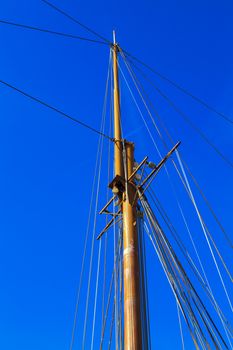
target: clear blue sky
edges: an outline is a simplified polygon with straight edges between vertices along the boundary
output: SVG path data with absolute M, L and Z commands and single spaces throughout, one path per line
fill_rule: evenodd
M 0 260 L 0 348 L 6 350 L 68 350 L 70 340 L 77 282 L 80 271 L 84 237 L 88 214 L 88 206 L 98 137 L 68 120 L 0 85 Z M 232 96 L 233 92 L 233 1 L 161 1 L 97 1 L 53 0 L 55 4 L 107 37 L 111 39 L 112 29 L 116 29 L 119 42 L 123 47 L 226 114 L 233 116 Z M 0 59 L 0 79 L 5 80 L 99 129 L 109 52 L 107 47 L 7 26 L 0 23 L 1 52 Z M 232 238 L 232 171 L 179 117 L 162 103 L 156 94 L 151 93 L 155 103 L 157 98 L 160 113 L 174 138 L 182 141 L 182 153 Z M 153 251 L 148 244 L 148 254 L 150 282 L 151 316 L 153 349 L 181 349 L 175 301 Z M 88 37 L 84 30 L 57 13 L 39 0 L 25 1 L 7 0 L 0 3 L 0 19 L 7 20 Z M 232 161 L 233 132 L 231 126 L 193 102 L 188 98 L 154 77 L 155 81 L 169 95 Z M 140 161 L 147 153 L 156 162 L 158 157 L 129 98 L 126 88 L 122 82 L 123 117 L 127 133 L 133 124 L 132 141 L 138 142 L 136 155 Z M 194 213 L 187 205 L 187 214 L 200 246 L 200 250 L 218 297 L 228 317 L 232 322 L 232 317 L 210 258 L 197 221 L 191 218 Z M 171 216 L 188 246 L 188 238 L 178 214 L 165 173 L 161 173 L 155 188 L 159 197 Z M 224 240 L 203 204 L 200 204 L 212 230 L 229 262 L 233 261 L 229 251 L 223 247 Z M 189 335 L 185 330 L 186 349 L 193 349 Z M 97 226 L 99 232 L 102 226 L 102 220 Z M 185 201 L 184 193 L 180 192 L 181 199 Z

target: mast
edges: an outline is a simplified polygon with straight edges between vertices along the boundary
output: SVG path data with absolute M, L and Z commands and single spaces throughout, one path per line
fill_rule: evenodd
M 114 96 L 114 135 L 115 139 L 114 154 L 115 178 L 113 181 L 116 184 L 122 182 L 116 191 L 122 204 L 121 209 L 123 217 L 123 268 L 124 290 L 124 350 L 142 350 L 140 298 L 140 294 L 138 250 L 138 245 L 136 220 L 137 212 L 136 214 L 137 199 L 135 187 L 132 180 L 128 181 L 129 177 L 133 173 L 134 157 L 134 144 L 130 142 L 122 140 L 121 130 L 120 111 L 119 85 L 118 74 L 118 46 L 115 39 L 115 31 L 113 37 L 114 41 L 112 49 L 113 55 Z M 123 187 L 122 191 L 118 189 Z

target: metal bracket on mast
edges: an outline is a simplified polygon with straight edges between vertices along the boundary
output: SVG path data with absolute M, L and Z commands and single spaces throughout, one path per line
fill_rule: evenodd
M 97 240 L 101 238 L 104 233 L 112 226 L 114 222 L 117 217 L 121 216 L 121 207 L 117 213 L 109 212 L 108 208 L 115 199 L 120 198 L 117 204 L 119 207 L 122 203 L 122 197 L 125 190 L 125 186 L 126 182 L 124 178 L 120 175 L 116 175 L 109 185 L 109 188 L 113 190 L 114 195 L 113 196 L 104 207 L 100 210 L 99 214 L 104 214 L 111 215 L 112 219 L 108 223 L 98 236 Z M 149 166 L 148 159 L 147 155 L 141 162 L 134 170 L 132 174 L 128 177 L 127 183 L 133 184 L 137 189 L 140 198 L 145 192 L 148 187 L 162 167 L 165 163 L 179 146 L 181 142 L 178 142 L 167 154 L 160 162 L 158 165 L 153 165 L 153 169 L 149 175 L 144 179 L 142 183 L 137 186 L 133 181 L 136 175 L 146 162 Z M 143 187 L 147 184 L 147 185 L 144 189 Z M 117 222 L 121 220 L 120 218 Z
M 121 209 L 119 209 L 117 213 L 113 214 L 113 217 L 108 223 L 105 227 L 97 237 L 96 239 L 99 240 L 106 231 L 113 225 L 116 218 L 117 217 L 120 215 Z M 121 219 L 121 216 L 117 221 L 118 223 Z
M 151 180 L 149 184 L 151 183 L 151 182 L 160 170 L 165 163 L 179 146 L 181 143 L 181 141 L 179 141 L 167 154 L 160 162 L 159 164 L 154 166 L 154 168 L 148 176 L 143 181 L 138 188 L 139 190 L 143 190 L 142 195 L 148 187 L 148 184 L 144 190 L 143 187 L 143 186 L 148 183 L 149 180 Z

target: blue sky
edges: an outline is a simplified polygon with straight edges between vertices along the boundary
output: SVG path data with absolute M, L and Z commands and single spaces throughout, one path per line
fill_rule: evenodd
M 0 85 L 0 186 L 1 190 L 0 203 L 0 348 L 5 350 L 22 349 L 27 350 L 68 349 L 70 341 L 75 299 L 86 227 L 98 136 L 49 110 Z M 233 85 L 233 26 L 232 22 L 233 6 L 231 1 L 133 1 L 112 1 L 68 1 L 53 0 L 55 4 L 110 39 L 114 28 L 121 46 L 229 116 L 233 115 L 232 99 Z M 0 61 L 0 78 L 97 128 L 100 124 L 109 54 L 108 47 L 7 26 L 0 23 L 1 50 Z M 181 152 L 222 221 L 228 233 L 232 238 L 232 169 L 223 162 L 178 115 L 168 108 L 151 88 L 150 95 L 175 140 L 182 140 Z M 151 246 L 148 243 L 152 336 L 153 349 L 181 348 L 176 309 L 172 294 Z M 0 3 L 1 19 L 79 35 L 91 37 L 87 32 L 47 6 L 41 0 L 25 1 L 8 0 Z M 233 132 L 232 126 L 183 95 L 150 73 L 156 84 L 167 93 L 232 161 Z M 122 115 L 125 131 L 136 144 L 136 156 L 139 161 L 147 154 L 156 162 L 158 157 L 135 108 L 126 87 L 122 81 Z M 232 315 L 227 304 L 204 241 L 198 222 L 194 217 L 194 213 L 182 190 L 178 190 L 184 205 L 198 244 L 217 297 L 230 320 Z M 153 187 L 189 247 L 188 238 L 177 212 L 176 204 L 168 184 L 165 172 L 161 173 Z M 225 248 L 223 238 L 198 195 L 201 208 L 212 230 L 229 263 L 231 252 Z M 104 174 L 100 203 L 104 203 L 106 194 L 104 186 L 108 183 Z M 184 330 L 186 349 L 193 349 L 188 333 Z M 99 233 L 104 222 L 101 218 L 96 226 Z M 158 141 L 162 154 L 166 152 Z M 231 286 L 223 272 L 228 287 Z M 77 341 L 76 349 L 81 348 Z

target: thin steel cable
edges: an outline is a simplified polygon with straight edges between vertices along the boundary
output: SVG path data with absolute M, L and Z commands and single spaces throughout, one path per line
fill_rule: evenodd
M 188 233 L 192 244 L 199 263 L 202 271 L 205 278 L 208 289 L 204 288 L 204 290 L 209 293 L 207 294 L 219 317 L 222 324 L 227 337 L 229 343 L 232 348 L 231 343 L 231 342 L 227 332 L 228 331 L 228 327 L 226 324 L 227 321 L 220 308 L 216 301 L 209 283 L 203 264 L 199 255 L 194 241 L 192 237 L 191 232 L 186 219 L 182 208 L 178 199 L 176 191 L 174 187 L 174 185 L 170 180 L 174 194 L 183 220 Z M 170 174 L 167 174 L 169 177 L 170 178 Z M 205 285 L 202 286 L 205 287 Z
M 178 303 L 179 306 L 181 311 L 189 330 L 196 349 L 199 350 L 199 348 L 195 340 L 195 338 L 193 332 L 191 328 L 188 320 L 186 316 L 185 312 L 181 303 L 180 297 L 178 295 L 173 283 L 172 282 L 168 271 L 161 255 L 157 248 L 155 243 L 152 237 L 146 224 L 147 223 L 144 223 L 148 236 L 152 243 L 154 249 L 160 262 L 164 272 L 172 291 L 177 303 Z M 141 203 L 144 209 L 146 216 L 148 220 L 149 226 L 151 227 L 151 231 L 153 231 L 152 227 L 151 226 L 150 220 L 148 216 L 148 214 L 145 208 L 144 203 L 142 200 Z
M 109 289 L 108 298 L 106 309 L 104 317 L 104 322 L 102 326 L 101 334 L 100 349 L 101 350 L 103 345 L 105 331 L 108 314 L 110 303 L 111 296 L 115 273 L 115 268 L 118 268 L 118 264 L 115 264 L 115 260 L 114 263 L 112 275 Z M 116 258 L 118 262 L 121 257 L 120 255 L 122 243 L 122 236 L 121 234 L 118 238 L 118 242 L 117 253 Z
M 192 237 L 192 235 L 186 219 L 184 213 L 184 212 L 178 199 L 176 191 L 173 183 L 170 180 L 172 187 L 173 191 L 176 198 L 177 204 L 189 236 L 196 255 L 202 271 L 208 287 L 207 291 L 208 291 L 211 303 L 212 303 L 220 319 L 229 342 L 229 343 L 231 347 L 231 342 L 227 332 L 226 323 L 225 325 L 226 319 L 224 315 L 223 315 L 221 310 L 218 304 L 217 303 L 213 293 L 208 279 L 202 262 L 195 243 Z M 188 192 L 187 188 L 185 184 L 185 183 L 182 182 L 188 194 Z M 179 176 L 180 176 L 179 170 L 178 172 Z M 177 170 L 178 170 L 176 166 L 175 168 Z M 169 177 L 170 179 L 170 174 Z
M 73 323 L 72 330 L 71 340 L 69 350 L 73 350 L 75 337 L 75 333 L 76 329 L 78 312 L 79 309 L 80 295 L 83 282 L 83 276 L 86 257 L 87 246 L 88 238 L 89 238 L 90 226 L 92 210 L 93 203 L 95 190 L 95 187 L 97 172 L 99 155 L 101 136 L 98 143 L 97 151 L 95 168 L 92 188 L 90 205 L 89 210 L 87 226 L 86 234 L 85 236 L 84 251 L 82 259 L 81 270 L 79 282 L 78 287 L 76 303 Z M 102 121 L 101 124 L 102 125 Z M 102 130 L 102 126 L 101 127 Z
M 104 241 L 105 245 L 104 258 L 104 269 L 103 284 L 102 303 L 102 328 L 103 330 L 104 314 L 105 300 L 106 272 L 106 264 L 107 250 L 108 236 L 108 232 L 106 232 L 104 236 L 105 236 Z M 110 112 L 109 131 L 109 135 L 110 135 L 112 131 L 113 119 L 113 92 L 112 88 L 113 76 L 112 68 L 110 71 Z M 110 183 L 110 175 L 111 169 L 110 171 L 111 155 L 111 144 L 109 141 L 108 148 L 108 171 L 107 175 L 108 179 L 108 183 Z M 109 192 L 107 191 L 106 199 L 106 203 L 108 202 L 109 196 Z M 106 226 L 108 222 L 108 217 L 106 215 Z M 112 55 L 110 50 L 111 60 L 112 63 Z
M 228 267 L 225 261 L 220 253 L 215 241 L 210 233 L 204 220 L 199 210 L 200 216 L 200 218 L 204 227 L 205 227 L 207 235 L 209 236 L 211 240 L 215 250 L 219 257 L 224 268 L 232 282 L 232 276 Z M 172 162 L 179 177 L 193 205 L 193 200 L 186 183 L 179 170 L 174 160 L 172 160 Z M 178 152 L 177 154 L 179 154 Z
M 158 149 L 157 144 L 152 140 L 154 140 L 151 132 L 149 127 L 148 126 L 141 110 L 135 98 L 131 88 L 130 87 L 126 78 L 122 70 L 119 65 L 120 72 L 122 75 L 128 89 L 139 113 L 143 121 L 148 132 L 155 147 L 157 151 L 161 156 L 161 160 L 162 158 L 162 156 Z
M 197 181 L 194 177 L 184 160 L 182 159 L 184 164 L 186 168 L 190 174 L 194 183 L 208 207 L 216 222 L 225 236 L 226 239 L 231 247 L 232 247 L 232 244 L 230 239 L 226 232 L 217 216 L 209 202 L 198 184 Z M 163 123 L 162 123 L 165 131 L 168 136 L 169 140 L 173 143 L 175 142 L 166 128 Z M 158 118 L 159 118 L 161 122 L 162 122 L 160 117 L 157 111 L 155 109 Z M 158 129 L 155 123 L 153 124 L 156 126 L 156 130 Z M 163 141 L 166 147 L 167 147 L 165 141 Z M 159 136 L 161 137 L 161 135 L 159 132 Z M 154 107 L 153 104 L 152 106 Z M 180 156 L 181 158 L 181 155 Z M 174 164 L 174 161 L 173 162 Z M 176 169 L 177 171 L 177 168 Z
M 124 75 L 124 74 L 121 69 L 120 70 L 121 74 L 122 74 L 128 88 L 138 109 L 141 116 L 148 131 L 148 133 L 149 133 L 156 148 L 158 153 L 159 153 L 159 154 L 162 159 L 161 153 L 160 153 L 156 144 L 153 137 L 147 124 L 137 103 L 131 89 L 130 88 L 128 83 Z M 120 66 L 118 67 L 120 68 Z
M 180 333 L 182 346 L 182 350 L 185 350 L 184 341 L 183 331 L 182 328 L 182 324 L 180 316 L 180 310 L 178 304 L 179 303 L 176 303 L 177 307 L 177 311 L 179 323 Z
M 91 350 L 93 350 L 94 342 L 95 329 L 96 315 L 96 310 L 98 294 L 99 280 L 100 265 L 101 255 L 102 241 L 101 239 L 99 243 L 98 256 L 97 268 L 96 279 L 96 286 L 94 300 L 93 320 L 92 325 L 91 345 Z
M 228 234 L 222 224 L 212 207 L 210 203 L 204 193 L 190 169 L 187 164 L 181 156 L 179 151 L 180 158 L 182 159 L 183 163 L 191 178 L 196 187 L 204 200 L 211 213 L 219 227 L 223 233 L 225 237 L 226 240 L 231 248 L 233 248 L 233 244 Z
M 101 239 L 99 243 L 98 256 L 97 268 L 96 277 L 96 285 L 94 301 L 94 307 L 93 320 L 92 327 L 91 346 L 91 350 L 93 350 L 94 342 L 95 329 L 96 315 L 96 310 L 98 294 L 99 280 L 100 265 L 101 257 L 102 241 Z M 106 114 L 107 102 L 109 83 L 110 74 L 111 58 L 111 54 L 109 54 L 109 61 L 107 77 L 106 82 L 105 94 L 104 99 L 103 112 L 102 112 L 104 120 L 106 120 Z
M 113 305 L 112 315 L 112 319 L 110 329 L 110 336 L 108 346 L 108 350 L 112 349 L 111 348 L 112 340 L 113 327 L 115 316 L 115 305 Z
M 123 252 L 121 251 L 120 262 L 120 320 L 119 318 L 120 326 L 119 334 L 120 344 L 120 350 L 123 350 L 124 348 L 124 340 L 123 335 L 124 334 L 123 327 L 124 314 L 123 316 L 124 307 L 123 302 L 124 302 L 123 289 Z M 121 236 L 123 240 L 123 228 L 122 226 L 118 228 L 122 231 Z M 122 244 L 122 249 L 120 249 L 123 250 L 123 246 Z
M 118 312 L 118 302 L 117 304 L 118 296 L 118 283 L 117 276 L 116 257 L 116 239 L 117 241 L 116 232 L 116 223 L 114 219 L 113 231 L 114 239 L 113 238 L 114 250 L 114 272 L 115 270 L 114 277 L 114 309 L 115 309 L 114 313 L 115 323 L 114 321 L 115 329 L 115 344 L 116 350 L 118 350 L 118 345 L 117 330 Z M 115 206 L 113 204 L 113 210 L 114 216 L 116 213 Z M 114 173 L 114 170 L 113 171 Z
M 206 274 L 200 257 L 197 250 L 195 243 L 193 239 L 185 217 L 184 216 L 183 211 L 179 203 L 178 201 L 178 203 L 180 211 L 191 241 L 196 255 L 198 259 L 198 261 L 201 267 L 204 277 L 207 282 L 208 283 L 204 282 L 204 281 L 186 248 L 182 242 L 181 242 L 180 238 L 170 220 L 164 210 L 161 206 L 161 204 L 155 194 L 154 194 L 152 188 L 149 193 L 151 195 L 156 207 L 161 215 L 166 224 L 176 241 L 191 267 L 194 273 L 198 279 L 204 289 L 205 292 L 207 292 L 208 297 L 211 297 L 210 300 L 218 314 L 219 307 L 216 302 L 216 301 L 213 302 L 214 297 L 213 297 L 212 293 Z M 208 232 L 207 230 L 208 234 L 209 236 L 209 230 Z M 155 198 L 153 198 L 154 195 Z M 153 196 L 152 195 L 153 192 Z
M 233 247 L 233 245 L 229 236 L 221 223 L 209 201 L 207 199 L 205 195 L 199 185 L 197 181 L 189 168 L 187 164 L 181 156 L 180 154 L 180 156 L 183 161 L 184 166 L 185 166 L 189 173 L 194 183 L 202 197 L 209 209 L 217 224 L 224 235 L 228 243 L 231 248 Z M 156 109 L 155 110 L 154 106 L 150 100 L 150 102 L 155 112 L 161 123 L 163 128 L 172 144 L 174 144 L 174 141 L 164 124 Z M 179 154 L 181 153 L 178 150 Z M 156 89 L 158 88 L 154 86 Z
M 72 333 L 70 347 L 69 349 L 72 350 L 74 346 L 75 334 L 76 327 L 77 323 L 77 319 L 79 306 L 80 294 L 82 286 L 83 280 L 84 267 L 85 263 L 87 247 L 88 237 L 89 237 L 90 225 L 92 210 L 93 201 L 94 197 L 95 187 L 97 172 L 99 158 L 99 154 L 101 146 L 101 136 L 98 143 L 96 161 L 92 189 L 90 205 L 88 219 L 87 228 L 84 246 L 84 251 L 82 259 L 80 278 L 79 283 L 77 295 L 73 325 L 72 329 Z M 102 116 L 101 126 L 101 130 L 103 130 L 103 126 L 105 115 L 104 111 L 105 113 L 107 94 L 108 80 L 109 78 L 107 77 L 105 92 L 104 104 Z M 110 67 L 110 63 L 109 61 L 109 65 Z
M 151 118 L 152 120 L 153 118 L 144 98 L 137 84 L 135 79 L 135 75 L 131 68 L 128 64 L 124 55 L 122 51 L 120 51 L 120 53 L 127 68 L 128 72 L 129 72 L 132 79 L 139 95 L 140 96 L 147 111 Z M 161 136 L 160 131 L 156 124 L 154 124 L 155 127 L 157 131 L 160 136 L 161 138 L 162 136 L 162 134 Z M 122 74 L 124 73 L 121 70 Z
M 97 172 L 98 165 L 99 153 L 101 146 L 101 136 L 98 143 L 96 161 L 92 189 L 90 205 L 89 211 L 87 228 L 84 246 L 84 251 L 82 259 L 81 270 L 78 289 L 76 302 L 72 332 L 70 347 L 69 349 L 72 350 L 74 346 L 75 334 L 76 327 L 77 323 L 77 319 L 79 306 L 80 294 L 82 286 L 83 275 L 86 256 L 88 238 L 89 236 L 92 208 L 94 196 L 94 192 L 96 180 Z M 102 117 L 101 126 L 101 130 L 103 130 L 103 126 L 104 122 L 106 105 L 107 93 L 109 76 L 108 72 L 106 83 L 104 102 Z M 109 60 L 109 68 L 110 66 L 110 58 Z M 108 67 L 108 71 L 109 73 L 109 69 Z
M 137 89 L 142 99 L 144 104 L 148 112 L 148 108 L 146 103 L 135 80 L 135 74 L 127 63 L 125 59 L 124 61 L 125 63 Z M 231 274 L 230 274 L 225 262 L 219 252 L 216 246 L 215 242 L 214 241 L 214 246 L 218 255 L 219 255 L 222 263 L 226 271 L 232 280 Z M 159 135 L 166 147 L 167 147 L 165 141 L 164 143 L 163 138 L 161 134 L 158 130 L 158 128 L 151 113 L 149 111 L 149 114 L 156 129 Z M 173 163 L 180 178 L 181 178 L 181 176 L 177 167 L 173 160 Z M 156 145 L 157 152 L 160 154 Z M 168 174 L 167 168 L 165 167 L 167 174 Z M 150 132 L 150 135 L 152 139 L 154 139 L 153 138 Z M 147 126 L 147 130 L 149 131 L 149 129 Z M 155 142 L 153 140 L 154 146 L 155 144 Z M 213 239 L 211 235 L 210 234 L 211 239 Z M 152 178 L 151 182 L 153 180 Z M 144 123 L 145 125 L 145 120 Z M 123 57 L 124 59 L 124 56 Z
M 142 219 L 142 232 L 143 250 L 144 259 L 145 281 L 146 300 L 146 306 L 147 320 L 146 318 L 147 326 L 147 333 L 148 339 L 147 337 L 148 346 L 149 350 L 151 350 L 151 339 L 150 320 L 149 304 L 148 289 L 148 278 L 147 269 L 146 252 L 145 239 L 144 234 L 143 223 L 144 219 Z
M 146 350 L 151 349 L 150 330 L 149 318 L 148 299 L 148 292 L 147 277 L 146 260 L 145 243 L 144 239 L 143 222 L 143 218 L 139 215 L 137 221 L 138 232 L 139 258 L 140 273 L 141 291 L 141 299 L 142 321 L 142 325 L 143 333 L 142 331 L 143 337 L 143 349 Z M 142 213 L 140 210 L 138 213 Z
M 202 306 L 204 307 L 203 303 Z M 146 201 L 147 205 L 149 204 L 147 203 Z M 191 283 L 190 281 L 189 283 Z M 162 231 L 161 230 L 161 232 L 162 232 Z M 192 286 L 192 288 L 193 288 L 193 287 Z M 195 291 L 195 293 L 196 293 L 196 292 Z M 208 317 L 209 317 L 209 316 L 208 315 Z
M 221 282 L 227 298 L 229 304 L 232 311 L 233 311 L 233 309 L 231 301 L 224 282 L 220 271 L 215 257 L 209 241 L 207 233 L 203 224 L 203 222 L 198 208 L 191 189 L 183 166 L 180 158 L 178 153 L 176 153 L 179 164 L 182 172 L 192 200 L 193 204 L 198 216 L 204 234 L 210 251 L 219 276 Z
M 133 73 L 128 65 L 126 61 L 125 62 L 125 63 L 132 78 L 136 87 L 138 92 L 142 99 L 144 104 L 147 108 L 148 111 L 148 108 L 144 99 L 143 98 L 139 88 L 136 81 L 135 80 Z M 156 144 L 147 124 L 144 118 L 143 119 L 144 123 L 146 126 L 152 140 L 155 146 L 157 151 L 161 158 L 161 155 Z M 154 124 L 159 135 L 162 140 L 163 140 L 163 138 L 157 126 L 154 121 L 153 125 Z M 177 171 L 180 178 L 181 178 L 181 175 L 175 163 L 173 162 L 174 165 Z M 223 265 L 229 275 L 229 271 L 226 267 L 225 261 Z M 153 117 L 150 112 L 149 114 L 153 122 Z M 165 167 L 167 174 L 167 168 Z M 222 262 L 222 258 L 221 256 L 221 260 Z M 129 87 L 128 83 L 127 86 Z M 223 280 L 222 283 L 224 284 Z M 218 254 L 218 249 L 217 252 Z M 231 279 L 231 274 L 230 277 Z M 132 95 L 132 92 L 131 93 Z M 135 101 L 135 98 L 134 99 Z M 142 113 L 141 114 L 142 116 Z M 166 147 L 166 144 L 165 145 Z
M 158 199 L 155 195 L 151 188 L 148 192 L 148 193 L 151 197 L 157 209 L 167 226 L 175 240 L 191 267 L 194 273 L 197 277 L 200 283 L 206 288 L 206 284 L 197 267 L 193 261 L 186 247 L 182 241 L 176 230 L 161 204 Z
M 86 30 L 102 40 L 104 40 L 106 43 L 111 44 L 111 42 L 107 39 L 98 33 L 94 30 L 82 23 L 78 20 L 66 12 L 61 9 L 57 6 L 46 0 L 41 0 L 42 2 L 46 4 L 50 7 L 54 9 L 54 10 L 58 12 L 72 21 L 82 27 Z
M 233 162 L 226 157 L 218 148 L 213 142 L 209 140 L 209 139 L 200 128 L 196 126 L 186 114 L 179 108 L 176 105 L 171 99 L 158 88 L 155 84 L 150 82 L 156 90 L 180 116 L 198 133 L 203 139 L 218 155 L 223 160 L 230 166 L 233 168 Z M 127 67 L 131 75 L 133 80 L 135 81 L 135 85 L 147 109 L 149 110 L 146 103 L 135 80 L 135 78 L 138 82 L 138 79 L 135 73 L 130 66 L 125 57 L 123 53 L 122 56 Z M 150 112 L 148 112 L 152 119 L 154 119 L 153 118 Z M 158 127 L 155 124 L 156 128 Z
M 108 45 L 105 41 L 96 40 L 83 37 L 72 34 L 65 33 L 51 30 L 46 29 L 33 26 L 31 26 L 19 23 L 4 20 L 0 20 L 0 24 L 5 24 L 19 28 L 27 29 L 39 32 L 51 34 L 55 35 L 79 40 L 84 41 L 101 44 Z
M 215 340 L 213 339 L 215 339 L 213 335 L 211 334 L 215 332 L 214 331 L 209 323 L 207 324 L 205 323 L 205 325 L 207 329 L 208 332 L 210 332 L 211 340 L 212 338 L 214 342 Z M 227 348 L 226 344 L 223 339 L 221 335 L 217 329 L 215 325 L 216 324 L 213 324 L 218 333 L 218 334 L 221 338 L 221 339 L 224 343 Z M 162 232 L 160 228 L 159 227 L 159 232 L 160 232 L 158 237 L 165 237 Z M 201 303 L 201 307 L 203 307 L 204 309 L 205 314 L 206 312 L 207 317 L 210 317 L 206 310 L 204 307 L 203 303 Z M 193 287 L 190 281 L 188 280 L 191 288 L 193 289 Z M 203 322 L 205 322 L 205 320 L 203 317 L 205 317 L 206 316 L 202 316 L 202 317 Z M 168 247 L 169 251 L 171 249 L 170 244 Z M 211 332 L 209 327 L 211 327 L 212 331 L 212 333 Z M 182 274 L 185 273 L 183 269 L 182 267 L 183 272 L 182 273 Z M 185 274 L 185 278 L 187 278 L 187 275 Z M 174 259 L 174 263 L 176 264 L 176 262 Z M 213 322 L 211 318 L 210 319 L 210 321 Z M 146 202 L 148 206 L 149 207 L 148 203 Z M 166 240 L 165 243 L 167 246 Z M 176 257 L 177 263 L 178 261 Z M 181 266 L 180 264 L 179 262 L 179 266 Z M 177 267 L 179 270 L 178 266 L 177 264 Z M 199 310 L 198 312 L 201 310 L 197 309 Z M 172 254 L 174 254 L 173 252 Z
M 85 348 L 86 333 L 89 305 L 90 288 L 91 284 L 92 272 L 93 268 L 93 264 L 94 246 L 96 229 L 97 217 L 98 202 L 99 198 L 100 186 L 101 170 L 103 151 L 103 137 L 102 140 L 99 164 L 98 176 L 96 194 L 95 207 L 94 211 L 95 215 L 93 225 L 93 230 L 91 246 L 91 252 L 89 269 L 88 284 L 86 298 L 85 315 L 84 324 L 84 328 L 82 342 L 82 350 L 86 349 Z M 106 114 L 104 117 L 104 120 L 103 131 L 105 127 L 105 120 Z
M 191 328 L 190 327 L 189 322 L 185 314 L 185 312 L 181 303 L 181 301 L 174 287 L 174 285 L 169 277 L 169 272 L 168 272 L 163 260 L 158 250 L 151 234 L 146 224 L 146 222 L 144 222 L 144 226 L 147 234 L 152 244 L 158 258 L 162 267 L 169 284 L 171 288 L 173 294 L 180 309 L 186 323 L 190 332 L 193 342 L 194 340 L 195 347 L 196 349 L 200 349 L 199 348 L 195 342 L 195 339 Z M 147 211 L 145 209 L 144 204 L 145 203 L 141 202 L 144 209 L 144 211 L 148 220 L 149 225 L 152 231 L 153 229 L 150 222 Z
M 90 287 L 92 274 L 93 264 L 94 245 L 94 241 L 96 228 L 96 214 L 94 220 L 93 234 L 92 236 L 91 251 L 90 266 L 89 271 L 88 284 L 86 300 L 85 314 L 84 327 L 82 343 L 82 348 L 83 350 L 85 349 L 86 331 L 88 314 L 89 304 Z M 101 166 L 99 166 L 98 178 L 96 195 L 95 208 L 95 213 L 97 214 L 98 201 L 100 184 L 100 180 Z M 101 157 L 100 162 L 101 164 L 102 158 L 102 157 Z
M 108 232 L 106 232 L 104 236 L 104 263 L 103 280 L 103 284 L 102 303 L 102 326 L 103 328 L 104 316 L 105 299 L 106 281 L 106 272 L 107 252 L 108 236 Z M 110 112 L 109 131 L 109 135 L 111 134 L 112 130 L 112 71 L 111 69 L 110 80 Z M 107 173 L 108 183 L 110 183 L 111 161 L 111 143 L 109 140 L 108 147 L 108 169 Z M 108 203 L 109 199 L 109 191 L 107 191 L 106 198 L 106 203 Z M 106 217 L 106 226 L 108 222 L 108 220 L 107 215 Z
M 101 132 L 89 125 L 71 116 L 64 112 L 63 112 L 55 107 L 52 106 L 38 98 L 35 97 L 16 87 L 11 84 L 7 83 L 6 81 L 0 80 L 0 83 L 19 93 L 32 100 L 52 110 L 66 118 L 67 118 L 80 125 L 90 130 L 95 133 L 113 141 L 115 141 L 107 135 Z
M 106 325 L 108 314 L 110 303 L 112 291 L 112 289 L 114 278 L 114 267 L 113 270 L 110 284 L 108 296 L 107 301 L 106 310 L 103 321 L 101 333 L 100 346 L 100 348 L 98 349 L 102 350 L 103 346 L 104 337 Z
M 121 72 L 126 82 L 132 96 L 134 100 L 142 118 L 147 129 L 154 144 L 158 153 L 162 159 L 161 153 L 160 153 L 152 135 L 149 128 L 135 99 L 127 81 L 121 69 Z M 125 62 L 125 63 L 128 68 L 129 72 L 140 95 L 143 101 L 143 102 L 147 109 L 148 112 L 149 110 L 145 101 L 139 89 L 132 73 L 130 70 L 130 69 L 127 64 L 127 62 Z M 161 134 L 157 126 L 154 121 L 153 125 L 154 124 L 159 135 L 161 139 L 163 139 Z M 229 276 L 229 271 L 224 261 L 223 260 L 223 265 Z M 180 174 L 175 164 L 174 165 L 178 173 L 180 177 Z M 153 122 L 153 117 L 149 111 L 149 114 Z M 168 175 L 167 169 L 165 166 L 166 170 L 166 171 Z M 219 255 L 218 249 L 217 251 L 218 255 Z M 150 183 L 149 184 L 147 187 L 149 187 Z M 153 179 L 154 178 L 152 178 L 151 183 Z M 221 260 L 222 262 L 222 258 L 221 256 Z M 231 279 L 231 274 L 230 277 Z
M 118 237 L 122 238 L 120 239 L 121 243 L 119 255 L 118 264 L 118 275 L 119 291 L 118 304 L 119 312 L 117 324 L 118 324 L 117 336 L 119 341 L 119 350 L 122 350 L 122 341 L 121 330 L 122 312 L 122 294 L 123 288 L 122 279 L 123 275 L 122 264 L 122 247 L 123 235 L 122 226 L 118 225 L 118 230 L 119 232 Z
M 233 120 L 228 116 L 218 111 L 217 110 L 202 99 L 196 96 L 181 86 L 177 83 L 170 79 L 153 68 L 128 52 L 122 49 L 123 51 L 126 55 L 142 65 L 158 76 L 158 77 L 167 82 L 183 93 L 187 95 L 210 111 L 214 113 L 222 118 L 226 121 L 231 124 L 233 124 Z

